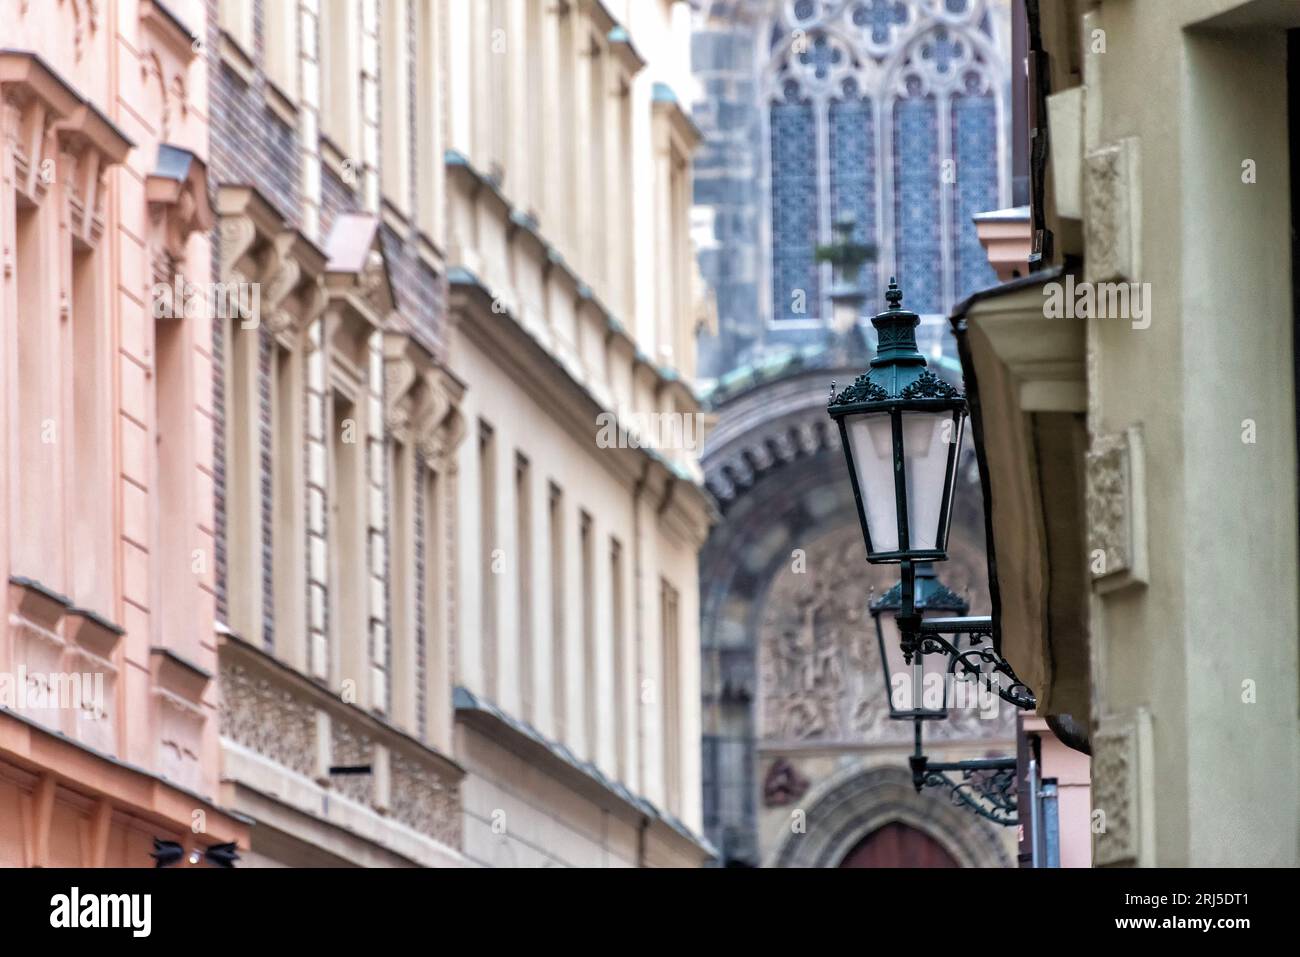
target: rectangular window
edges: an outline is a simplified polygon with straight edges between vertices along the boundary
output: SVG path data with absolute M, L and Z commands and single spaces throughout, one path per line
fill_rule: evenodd
M 565 621 L 565 590 L 564 586 L 565 566 L 563 495 L 558 487 L 551 485 L 548 506 L 548 531 L 550 550 L 551 648 L 551 676 L 554 735 L 559 741 L 565 738 L 567 702 Z
M 111 577 L 102 572 L 113 565 L 112 517 L 105 513 L 103 502 L 112 500 L 111 426 L 104 413 L 109 406 L 106 364 L 112 352 L 107 341 L 108 327 L 102 320 L 97 256 L 89 250 L 73 250 L 71 309 L 73 366 L 77 371 L 73 378 L 73 426 L 77 431 L 71 446 L 73 475 L 71 487 L 77 490 L 73 503 L 75 553 L 71 564 L 73 597 L 79 606 L 95 610 L 111 620 L 114 616 L 112 608 L 113 592 Z M 124 423 L 123 428 L 138 429 L 138 425 Z
M 306 564 L 304 486 L 304 408 L 300 353 L 278 343 L 273 346 L 272 376 L 272 423 L 271 438 L 275 448 L 272 461 L 273 535 L 273 577 L 276 647 L 272 650 L 283 658 L 305 668 L 307 650 L 302 638 L 306 628 Z
M 585 512 L 580 512 L 579 522 L 580 544 L 580 587 L 581 591 L 583 679 L 582 685 L 584 738 L 588 757 L 594 762 L 597 755 L 597 706 L 600 694 L 596 655 L 593 537 L 592 518 Z
M 679 598 L 676 590 L 666 581 L 661 581 L 661 618 L 662 654 L 660 699 L 662 703 L 662 720 L 665 800 L 668 808 L 674 815 L 681 812 L 681 781 L 682 743 L 681 739 Z
M 347 158 L 355 164 L 359 161 L 360 145 L 360 74 L 359 53 L 361 41 L 360 31 L 354 11 L 360 4 L 330 0 L 321 4 L 319 18 L 319 48 L 321 91 L 321 130 Z
M 544 17 L 547 0 L 526 0 L 525 62 L 524 107 L 524 120 L 527 125 L 527 141 L 530 161 L 527 170 L 529 177 L 527 203 L 534 214 L 539 214 L 548 179 L 549 158 L 542 146 L 546 141 L 543 99 L 545 79 L 543 69 L 543 53 L 545 46 Z
M 622 547 L 616 538 L 610 537 L 609 569 L 611 596 L 611 627 L 613 647 L 613 731 L 615 749 L 615 770 L 618 781 L 626 781 L 627 769 L 626 711 L 627 703 L 627 683 L 625 602 Z
M 224 415 L 225 448 L 224 452 L 226 567 L 228 625 L 248 642 L 259 643 L 263 632 L 261 455 L 259 417 L 259 330 L 242 328 L 243 320 L 237 308 L 231 308 L 232 315 L 223 318 L 223 370 L 225 390 Z
M 422 554 L 424 565 L 422 626 L 424 639 L 424 714 L 428 741 L 444 750 L 451 748 L 450 711 L 447 702 L 451 679 L 446 635 L 443 596 L 446 585 L 444 523 L 441 477 L 434 469 L 425 468 L 421 516 L 423 537 Z
M 365 500 L 363 496 L 363 457 L 361 451 L 365 433 L 356 405 L 341 392 L 333 393 L 333 417 L 330 435 L 331 469 L 329 489 L 330 513 L 329 517 L 331 582 L 333 641 L 340 667 L 337 673 L 341 679 L 354 681 L 359 701 L 369 697 L 371 685 L 368 657 L 368 617 L 365 609 L 366 555 Z
M 157 596 L 159 608 L 154 620 L 158 644 L 190 653 L 196 651 L 200 637 L 194 634 L 193 609 L 190 604 L 192 575 L 190 571 L 193 530 L 187 518 L 193 515 L 189 492 L 195 486 L 194 463 L 188 441 L 194 409 L 193 397 L 188 394 L 189 377 L 185 370 L 190 358 L 184 318 L 161 318 L 154 321 L 154 352 L 153 391 L 156 455 L 154 459 L 154 531 L 160 575 Z
M 416 513 L 413 454 L 410 445 L 394 437 L 389 442 L 388 478 L 390 501 L 390 519 L 389 523 L 391 628 L 393 656 L 391 664 L 392 699 L 391 713 L 400 726 L 417 733 L 420 727 L 418 719 L 418 677 L 423 664 L 417 660 L 416 596 Z
M 46 400 L 46 389 L 51 373 L 47 352 L 47 331 L 54 318 L 46 314 L 41 285 L 46 257 L 42 255 L 42 235 L 39 207 L 16 209 L 15 261 L 16 301 L 24 311 L 23 321 L 17 322 L 17 403 L 11 413 L 18 442 L 10 461 L 24 461 L 24 468 L 15 470 L 13 479 L 18 487 L 17 506 L 13 514 L 13 572 L 44 582 L 56 582 L 58 536 L 50 535 L 47 526 L 52 503 L 48 499 L 54 488 L 56 443 L 47 440 L 57 435 L 55 411 Z
M 483 691 L 488 700 L 496 700 L 498 687 L 497 576 L 498 569 L 497 556 L 495 472 L 495 439 L 492 428 L 480 420 L 479 452 L 480 574 L 481 578 L 480 609 L 482 640 L 482 661 Z
M 605 58 L 599 45 L 593 36 L 588 50 L 589 66 L 590 137 L 589 168 L 585 189 L 589 196 L 587 208 L 589 216 L 587 231 L 589 269 L 594 280 L 603 288 L 607 280 L 606 217 L 608 213 L 606 185 L 607 172 L 606 124 L 607 100 L 605 70 Z
M 414 24 L 415 36 L 415 138 L 416 220 L 419 229 L 436 242 L 441 242 L 442 177 L 446 166 L 440 161 L 424 161 L 430 157 L 442 157 L 440 132 L 442 104 L 440 84 L 440 40 L 438 29 L 441 0 L 420 0 L 415 6 Z
M 263 3 L 263 34 L 267 75 L 294 104 L 298 102 L 299 90 L 297 81 L 299 52 L 298 35 L 298 0 L 285 0 L 281 2 Z
M 254 51 L 253 0 L 219 0 L 218 11 L 219 24 L 222 30 L 238 43 L 245 53 L 251 56 Z
M 534 669 L 533 665 L 532 590 L 531 479 L 528 459 L 517 453 L 515 470 L 516 540 L 516 582 L 518 651 L 517 655 L 521 717 L 528 722 L 532 722 Z
M 396 209 L 406 213 L 410 205 L 410 133 L 408 41 L 411 35 L 408 0 L 386 0 L 383 6 L 381 33 L 381 106 L 382 128 L 381 159 L 382 185 L 384 196 Z

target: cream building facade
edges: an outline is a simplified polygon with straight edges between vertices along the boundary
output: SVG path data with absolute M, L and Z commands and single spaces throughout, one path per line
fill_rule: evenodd
M 213 5 L 207 51 L 214 64 L 213 108 L 215 201 L 219 218 L 219 275 L 244 297 L 220 316 L 215 329 L 218 475 L 216 486 L 220 587 L 218 595 L 223 796 L 255 820 L 249 861 L 258 866 L 455 866 L 462 864 L 460 783 L 465 773 L 452 754 L 453 587 L 448 576 L 455 541 L 454 452 L 465 430 L 457 407 L 466 386 L 446 365 L 442 100 L 448 36 L 446 4 L 331 0 L 279 4 L 225 0 Z
M 685 4 L 456 0 L 223 0 L 215 5 L 207 53 L 214 65 L 214 172 L 221 280 L 260 292 L 259 315 L 229 308 L 216 329 L 218 591 L 223 797 L 253 820 L 251 862 L 269 865 L 697 865 L 710 855 L 699 833 L 697 555 L 711 515 L 692 450 L 683 439 L 657 450 L 636 447 L 658 415 L 697 428 L 691 382 L 695 301 L 687 222 L 694 129 L 676 97 L 688 74 L 689 17 Z
M 1093 863 L 1102 866 L 1295 866 L 1300 857 L 1300 663 L 1297 659 L 1296 239 L 1300 100 L 1300 9 L 1293 3 L 1202 0 L 1175 3 L 1031 2 L 1028 11 L 1035 150 L 1033 216 L 1036 272 L 963 303 L 954 315 L 977 438 L 983 449 L 1001 606 L 1004 653 L 1037 694 L 1042 715 L 1072 718 L 1091 754 Z M 1067 296 L 1073 310 L 1056 314 L 1049 303 Z
M 699 136 L 682 106 L 689 81 L 689 5 L 666 0 L 551 2 L 514 1 L 450 5 L 450 35 L 467 38 L 449 52 L 447 89 L 447 245 L 452 323 L 451 365 L 469 385 L 460 408 L 469 432 L 457 460 L 459 519 L 455 753 L 466 769 L 464 854 L 473 862 L 492 865 L 697 866 L 712 854 L 701 838 L 697 554 L 712 514 L 696 460 L 701 422 L 692 388 L 696 300 L 689 232 L 690 160 Z M 647 447 L 672 422 L 676 438 Z

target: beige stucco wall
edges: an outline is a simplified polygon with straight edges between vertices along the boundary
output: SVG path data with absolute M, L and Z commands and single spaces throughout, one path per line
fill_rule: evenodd
M 1094 437 L 1140 426 L 1145 448 L 1145 487 L 1137 491 L 1146 509 L 1149 573 L 1146 581 L 1092 599 L 1093 740 L 1136 740 L 1136 761 L 1094 760 L 1094 808 L 1116 814 L 1118 803 L 1136 799 L 1139 813 L 1124 836 L 1143 865 L 1295 865 L 1297 858 L 1300 780 L 1297 770 L 1298 665 L 1296 464 L 1284 27 L 1300 26 L 1293 5 L 1197 0 L 1183 4 L 1105 2 L 1082 23 L 1084 50 L 1104 30 L 1105 51 L 1085 55 L 1083 153 L 1128 140 L 1138 162 L 1124 198 L 1133 207 L 1134 255 L 1123 279 L 1151 284 L 1150 327 L 1138 330 L 1119 318 L 1089 321 L 1089 429 Z M 1084 180 L 1085 262 L 1098 263 L 1116 247 L 1116 236 L 1103 226 L 1089 231 L 1088 179 Z M 1256 163 L 1257 182 L 1242 182 L 1245 160 Z

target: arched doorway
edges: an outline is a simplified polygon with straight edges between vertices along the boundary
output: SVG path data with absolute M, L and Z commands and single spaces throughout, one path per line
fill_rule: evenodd
M 841 868 L 955 868 L 960 865 L 945 848 L 924 832 L 901 822 L 891 822 L 871 832 L 850 851 L 839 864 Z

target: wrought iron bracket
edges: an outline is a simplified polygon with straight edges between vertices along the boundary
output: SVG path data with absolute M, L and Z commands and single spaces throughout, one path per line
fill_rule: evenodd
M 940 788 L 948 791 L 954 804 L 968 808 L 988 820 L 1002 826 L 1014 826 L 1018 824 L 1017 800 L 1017 763 L 1015 757 L 970 760 L 955 762 L 932 762 L 922 753 L 909 758 L 914 784 L 918 793 L 925 788 Z
M 917 630 L 903 628 L 901 644 L 905 659 L 910 664 L 914 654 L 943 654 L 949 659 L 947 671 L 956 677 L 977 679 L 1004 700 L 1023 710 L 1034 710 L 1037 705 L 1033 692 L 1015 673 L 1010 664 L 994 646 L 992 618 L 985 616 L 922 619 Z M 967 635 L 967 648 L 958 647 L 959 642 L 949 641 L 948 636 Z

